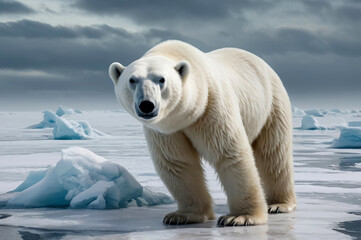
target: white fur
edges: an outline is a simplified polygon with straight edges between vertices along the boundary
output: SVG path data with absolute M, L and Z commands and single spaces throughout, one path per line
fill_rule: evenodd
M 264 224 L 267 220 L 267 203 L 269 212 L 291 212 L 295 207 L 296 201 L 293 180 L 292 139 L 291 109 L 288 96 L 278 76 L 263 60 L 248 52 L 233 48 L 225 48 L 205 53 L 188 44 L 178 41 L 166 41 L 149 50 L 145 55 L 131 64 L 123 70 L 122 65 L 112 65 L 109 71 L 115 85 L 115 92 L 119 101 L 127 111 L 144 125 L 144 131 L 156 170 L 178 203 L 178 210 L 165 216 L 164 222 L 168 224 L 181 224 L 206 221 L 214 218 L 211 198 L 205 184 L 201 162 L 202 156 L 213 165 L 218 174 L 227 195 L 230 211 L 228 215 L 220 217 L 218 224 L 223 226 Z M 140 87 L 129 86 L 129 80 L 132 76 L 136 78 L 144 93 L 148 91 L 147 97 L 159 106 L 159 114 L 151 119 L 144 119 L 138 116 L 134 107 L 138 100 L 137 93 Z M 156 80 L 162 75 L 165 79 L 163 88 Z

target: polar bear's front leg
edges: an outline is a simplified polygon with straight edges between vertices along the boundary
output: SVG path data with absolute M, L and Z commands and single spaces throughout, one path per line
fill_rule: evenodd
M 267 206 L 256 167 L 254 161 L 252 151 L 250 146 L 245 146 L 234 156 L 229 156 L 221 159 L 214 165 L 218 174 L 227 196 L 230 213 L 228 215 L 222 216 L 218 219 L 217 226 L 244 226 L 265 224 L 268 218 L 267 211 Z
M 179 132 L 169 135 L 165 135 L 146 128 L 144 128 L 148 146 L 157 172 L 178 204 L 178 210 L 168 214 L 164 217 L 163 224 L 180 224 L 201 223 L 215 218 L 212 208 L 212 201 L 205 183 L 203 169 L 201 164 L 201 160 L 197 152 L 193 147 L 189 140 L 184 134 Z

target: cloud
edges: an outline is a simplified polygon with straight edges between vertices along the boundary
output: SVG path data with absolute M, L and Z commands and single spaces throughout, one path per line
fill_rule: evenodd
M 35 13 L 35 11 L 31 8 L 17 1 L 14 1 L 0 0 L 0 15 L 7 14 L 20 14 L 20 13 L 24 14 Z
M 159 0 L 119 1 L 73 0 L 52 5 L 49 0 L 37 8 L 36 2 L 30 6 L 36 9 L 56 9 L 57 13 L 40 11 L 32 15 L 27 15 L 28 19 L 0 21 L 0 73 L 1 85 L 0 96 L 10 96 L 18 91 L 49 92 L 60 94 L 72 88 L 74 92 L 95 94 L 112 95 L 112 87 L 107 75 L 107 68 L 111 62 L 118 61 L 126 65 L 140 57 L 150 48 L 163 40 L 174 39 L 185 41 L 204 51 L 209 51 L 224 47 L 235 47 L 245 49 L 259 55 L 271 65 L 281 77 L 291 95 L 334 93 L 339 91 L 345 94 L 361 87 L 359 79 L 361 75 L 361 29 L 359 25 L 361 13 L 361 4 L 359 0 L 336 1 L 320 0 L 302 0 L 297 2 L 264 0 L 258 1 L 247 0 L 243 1 L 231 0 L 220 2 L 216 0 L 202 1 L 181 0 L 167 1 Z M 7 19 L 21 19 L 24 14 L 20 12 Z M 65 25 L 73 22 L 63 21 L 63 17 L 71 20 L 73 16 L 76 25 Z M 53 16 L 50 22 L 44 22 Z M 136 25 L 136 33 L 132 27 Z M 0 6 L 5 2 L 0 0 Z
M 316 1 L 312 0 L 302 0 L 301 3 L 305 8 L 305 12 L 309 11 L 318 15 L 321 17 L 325 17 L 329 19 L 333 19 L 337 21 L 342 21 L 346 20 L 351 22 L 361 20 L 361 1 L 357 0 L 336 1 L 320 0 Z
M 115 35 L 121 37 L 127 37 L 128 32 L 123 29 L 119 28 L 113 28 L 106 25 L 82 26 L 77 26 L 67 27 L 59 25 L 60 26 L 53 26 L 49 24 L 25 19 L 13 22 L 0 23 L 0 37 L 22 37 L 30 39 L 35 38 L 58 39 L 74 38 L 78 38 L 82 37 L 92 39 L 97 39 L 102 38 L 109 35 Z
M 141 33 L 131 33 L 121 28 L 117 28 L 106 25 L 76 26 L 54 26 L 36 21 L 24 20 L 14 22 L 0 23 L 0 67 L 4 69 L 15 69 L 60 70 L 94 70 L 98 71 L 105 70 L 112 61 L 120 61 L 124 64 L 128 64 L 138 58 L 154 45 L 161 41 L 172 38 L 182 39 L 189 42 L 197 42 L 180 34 L 156 29 L 150 29 Z
M 230 17 L 232 13 L 243 11 L 245 9 L 253 9 L 268 8 L 272 7 L 272 3 L 265 0 L 256 1 L 248 0 L 241 1 L 235 0 L 229 0 L 221 2 L 217 0 L 198 1 L 186 0 L 177 0 L 171 1 L 157 0 L 153 1 L 143 0 L 134 1 L 130 0 L 117 1 L 117 0 L 102 1 L 92 0 L 77 0 L 74 5 L 80 9 L 101 15 L 112 14 L 129 17 L 136 22 L 144 24 L 151 24 L 155 22 L 175 22 L 175 20 L 182 21 L 202 20 L 205 21 L 222 19 Z
M 349 37 L 345 36 L 340 36 L 336 34 L 330 34 L 313 30 L 298 28 L 282 28 L 270 30 L 254 31 L 247 32 L 243 38 L 242 45 L 249 50 L 263 56 L 276 54 L 277 55 L 283 55 L 291 52 L 298 53 L 307 53 L 313 55 L 326 55 L 333 54 L 341 56 L 361 57 L 361 43 L 356 36 Z

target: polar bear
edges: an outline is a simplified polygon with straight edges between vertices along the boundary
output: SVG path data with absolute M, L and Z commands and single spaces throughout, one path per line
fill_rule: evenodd
M 199 223 L 214 219 L 215 215 L 212 209 L 212 201 L 205 182 L 201 159 L 202 157 L 215 168 L 227 196 L 229 210 L 229 214 L 219 217 L 217 226 L 233 226 L 266 224 L 269 213 L 285 213 L 293 211 L 296 206 L 292 152 L 292 139 L 291 108 L 289 98 L 281 81 L 275 72 L 260 58 L 246 51 L 234 48 L 225 48 L 205 53 L 189 44 L 174 39 L 157 44 L 140 58 L 126 67 L 117 62 L 110 64 L 109 74 L 113 82 L 117 99 L 130 114 L 143 124 L 146 140 L 157 172 L 178 204 L 178 210 L 165 215 L 163 224 L 176 224 Z

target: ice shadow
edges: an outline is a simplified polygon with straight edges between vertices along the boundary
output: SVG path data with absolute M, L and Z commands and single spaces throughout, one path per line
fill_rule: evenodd
M 340 232 L 349 236 L 353 238 L 354 239 L 361 239 L 361 220 L 355 220 L 353 221 L 349 221 L 341 222 L 338 224 L 338 228 L 336 228 L 333 230 Z M 353 212 L 355 213 L 351 213 L 349 214 L 361 215 L 361 212 Z

